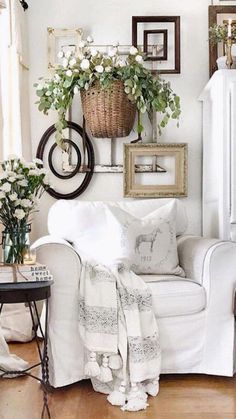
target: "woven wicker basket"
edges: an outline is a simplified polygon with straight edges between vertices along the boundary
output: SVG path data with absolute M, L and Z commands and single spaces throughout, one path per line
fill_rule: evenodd
M 81 96 L 83 112 L 86 122 L 93 136 L 99 138 L 112 138 L 128 136 L 134 124 L 136 109 L 136 105 L 131 102 L 124 91 L 124 86 L 122 81 L 116 80 L 111 87 L 105 90 L 100 87 L 99 83 L 97 83 L 88 90 L 81 90 Z

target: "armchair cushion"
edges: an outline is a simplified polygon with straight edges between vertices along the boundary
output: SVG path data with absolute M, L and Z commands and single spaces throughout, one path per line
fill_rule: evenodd
M 189 279 L 175 276 L 168 276 L 142 275 L 141 277 L 147 282 L 152 281 L 148 285 L 151 290 L 154 308 L 156 317 L 171 317 L 195 314 L 205 309 L 207 300 L 205 288 L 199 284 Z

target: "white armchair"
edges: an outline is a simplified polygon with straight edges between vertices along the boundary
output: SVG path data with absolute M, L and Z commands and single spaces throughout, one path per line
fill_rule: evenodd
M 202 373 L 229 376 L 234 374 L 234 324 L 233 303 L 236 280 L 236 243 L 183 235 L 187 224 L 185 209 L 178 200 L 177 228 L 179 261 L 186 274 L 186 278 L 174 276 L 148 275 L 142 276 L 149 285 L 152 291 L 154 307 L 159 327 L 162 350 L 162 373 Z M 83 372 L 84 352 L 78 330 L 78 287 L 81 265 L 80 258 L 68 241 L 73 242 L 77 229 L 83 227 L 85 222 L 91 222 L 93 216 L 102 217 L 103 204 L 98 202 L 58 201 L 50 210 L 48 224 L 50 235 L 40 239 L 34 244 L 39 262 L 46 263 L 54 277 L 49 315 L 49 339 L 50 381 L 55 388 L 85 379 Z M 168 200 L 121 201 L 116 204 L 138 216 L 143 216 L 164 204 Z

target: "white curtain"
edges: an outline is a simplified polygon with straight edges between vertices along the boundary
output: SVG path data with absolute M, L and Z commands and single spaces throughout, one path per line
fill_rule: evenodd
M 2 153 L 4 157 L 10 154 L 15 154 L 23 157 L 29 161 L 32 157 L 31 148 L 29 110 L 28 61 L 28 49 L 27 26 L 26 13 L 24 12 L 19 0 L 7 0 L 6 4 L 7 8 L 3 10 L 0 19 L 2 19 L 1 26 L 2 31 L 1 35 L 1 73 L 2 119 L 3 123 L 2 130 Z

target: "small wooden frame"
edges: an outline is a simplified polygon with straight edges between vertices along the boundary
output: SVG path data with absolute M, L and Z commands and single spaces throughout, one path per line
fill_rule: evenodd
M 143 48 L 145 54 L 146 52 L 147 56 L 147 60 L 156 61 L 167 60 L 168 58 L 168 31 L 164 29 L 163 30 L 159 29 L 161 30 L 144 30 L 144 38 L 143 43 L 144 47 Z M 149 46 L 148 39 L 149 35 L 156 35 L 154 34 L 159 35 L 157 34 L 162 34 L 163 36 L 163 45 L 162 52 L 163 50 L 163 55 L 150 55 L 148 48 Z
M 235 20 L 236 16 L 236 6 L 226 6 L 228 5 L 222 6 L 211 6 L 213 5 L 209 6 L 209 28 L 214 25 L 217 24 L 217 16 L 221 14 L 231 14 L 235 15 L 234 18 Z M 217 65 L 216 61 L 218 57 L 217 46 L 218 45 L 214 45 L 212 46 L 209 42 L 209 72 L 210 78 L 217 69 Z
M 51 69 L 55 68 L 59 63 L 60 65 L 60 61 L 57 56 L 59 51 L 64 49 L 64 53 L 69 49 L 77 55 L 79 48 L 79 44 L 81 40 L 82 34 L 82 29 L 78 28 L 74 29 L 62 29 L 47 27 L 48 39 L 48 68 Z
M 124 144 L 124 197 L 182 197 L 187 196 L 187 143 L 169 143 L 165 144 L 161 143 L 150 143 L 148 144 Z M 175 163 L 172 175 L 174 174 L 174 181 L 169 184 L 158 184 L 158 181 L 154 184 L 142 184 L 137 182 L 136 179 L 137 173 L 135 173 L 135 166 L 137 162 L 136 159 L 140 157 L 147 157 L 151 157 L 155 156 L 155 158 L 166 157 L 173 159 Z M 155 175 L 159 181 L 158 172 Z M 167 174 L 169 170 L 165 167 Z
M 144 25 L 150 24 L 150 28 L 146 26 L 143 31 L 143 38 L 145 37 L 145 33 L 146 29 L 149 33 L 154 30 L 163 30 L 163 22 L 167 24 L 171 23 L 174 25 L 173 46 L 174 53 L 173 64 L 172 68 L 160 68 L 154 69 L 151 71 L 155 73 L 157 72 L 163 74 L 171 74 L 180 73 L 180 16 L 132 16 L 132 45 L 136 46 L 140 43 L 138 37 L 138 32 L 140 23 Z M 164 60 L 157 57 L 156 56 L 156 60 L 152 60 L 152 62 L 159 61 L 163 63 L 169 58 L 169 44 L 171 41 L 168 33 L 167 44 L 167 53 L 168 57 Z M 154 28 L 151 24 L 158 24 L 162 25 L 160 28 Z M 151 59 L 147 58 L 147 63 Z M 143 49 L 145 47 L 143 44 Z

